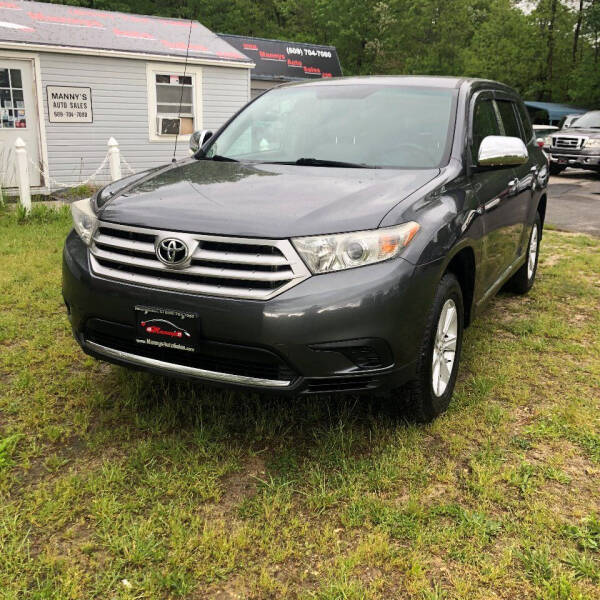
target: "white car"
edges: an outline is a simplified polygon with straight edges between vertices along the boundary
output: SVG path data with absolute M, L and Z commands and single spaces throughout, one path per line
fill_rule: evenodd
M 550 125 L 537 125 L 533 125 L 534 132 L 538 146 L 543 149 L 547 146 L 551 146 L 551 135 L 560 129 L 559 127 Z

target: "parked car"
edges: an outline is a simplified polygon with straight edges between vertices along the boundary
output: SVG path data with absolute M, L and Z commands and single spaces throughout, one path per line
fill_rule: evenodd
M 525 294 L 534 283 L 546 207 L 547 159 L 537 144 L 525 107 L 513 89 L 487 80 L 426 77 L 367 77 L 292 84 L 267 91 L 233 117 L 213 136 L 205 131 L 193 137 L 195 157 L 110 184 L 92 198 L 72 204 L 74 228 L 65 241 L 63 269 L 63 293 L 75 337 L 86 354 L 122 365 L 248 389 L 304 394 L 343 392 L 383 394 L 407 406 L 417 420 L 431 420 L 448 406 L 456 381 L 465 328 L 504 285 Z M 191 333 L 178 339 L 143 328 L 155 318 L 169 321 L 169 330 Z
M 538 145 L 543 148 L 546 144 L 546 142 L 549 138 L 549 136 L 559 130 L 559 127 L 555 126 L 547 125 L 535 125 L 534 123 L 533 128 L 534 132 Z
M 558 126 L 559 129 L 565 129 L 571 127 L 580 116 L 581 118 L 581 114 L 569 114 L 562 118 Z
M 567 167 L 571 167 L 589 170 L 600 173 L 600 110 L 596 110 L 579 117 L 571 127 L 562 130 L 546 138 L 544 147 L 550 157 L 550 173 L 556 175 L 560 173 Z

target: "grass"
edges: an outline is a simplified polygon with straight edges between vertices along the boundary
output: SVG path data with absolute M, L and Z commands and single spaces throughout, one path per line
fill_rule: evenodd
M 37 207 L 21 221 L 14 211 L 0 212 L 0 599 L 298 598 L 323 600 L 413 598 L 419 600 L 483 599 L 590 600 L 600 598 L 600 242 L 587 236 L 548 232 L 543 239 L 539 279 L 527 298 L 500 294 L 466 334 L 460 378 L 450 411 L 430 426 L 415 426 L 396 420 L 390 407 L 369 399 L 312 397 L 289 400 L 214 390 L 110 366 L 83 356 L 71 336 L 60 294 L 61 245 L 70 226 L 68 214 Z

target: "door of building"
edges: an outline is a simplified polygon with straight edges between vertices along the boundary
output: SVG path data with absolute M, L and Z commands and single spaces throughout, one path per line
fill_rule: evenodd
M 28 156 L 31 161 L 29 166 L 30 185 L 34 187 L 41 186 L 40 165 L 40 128 L 36 87 L 34 76 L 34 64 L 32 59 L 16 59 L 0 55 L 0 182 L 4 188 L 16 187 L 17 183 L 14 156 L 14 145 L 17 138 L 22 138 L 26 143 Z

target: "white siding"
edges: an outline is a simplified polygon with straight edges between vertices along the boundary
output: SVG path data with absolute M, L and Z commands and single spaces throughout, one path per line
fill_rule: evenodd
M 75 183 L 84 179 L 97 169 L 106 155 L 108 139 L 113 135 L 118 141 L 124 158 L 136 172 L 171 161 L 174 142 L 154 141 L 149 140 L 146 63 L 142 60 L 49 53 L 40 53 L 40 64 L 50 176 L 62 183 Z M 210 66 L 202 67 L 203 121 L 201 128 L 215 129 L 249 100 L 249 69 Z M 64 124 L 48 122 L 46 85 L 91 87 L 94 123 Z M 178 159 L 188 155 L 188 142 L 180 139 L 177 153 Z M 106 169 L 98 181 L 107 181 L 108 174 Z M 124 167 L 123 174 L 128 174 Z

